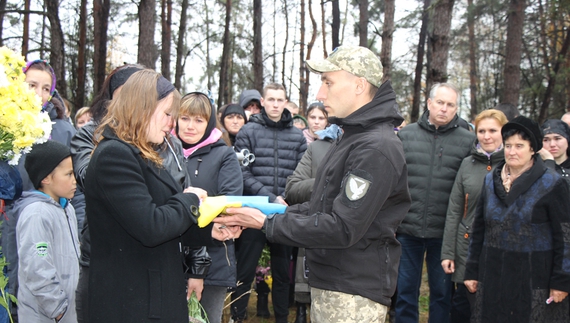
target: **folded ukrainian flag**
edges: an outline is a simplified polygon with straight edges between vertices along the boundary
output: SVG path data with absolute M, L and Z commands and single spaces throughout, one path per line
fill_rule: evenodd
M 200 215 L 198 218 L 198 226 L 201 228 L 206 227 L 216 217 L 229 207 L 250 207 L 258 209 L 266 215 L 275 213 L 282 214 L 285 212 L 286 206 L 278 203 L 270 203 L 267 196 L 214 196 L 212 197 L 208 197 L 201 202 L 199 209 Z

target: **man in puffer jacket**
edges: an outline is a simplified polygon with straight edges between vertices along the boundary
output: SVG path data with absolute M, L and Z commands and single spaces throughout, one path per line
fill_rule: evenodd
M 259 114 L 252 115 L 247 123 L 241 128 L 236 137 L 235 146 L 237 150 L 248 149 L 255 157 L 255 161 L 247 166 L 242 167 L 244 182 L 243 188 L 244 195 L 259 196 L 268 196 L 270 202 L 285 204 L 284 195 L 287 177 L 293 173 L 307 147 L 306 140 L 300 130 L 293 126 L 291 114 L 285 107 L 287 102 L 285 88 L 279 84 L 273 83 L 265 86 L 261 100 L 263 108 Z M 236 291 L 232 295 L 232 301 L 236 300 L 232 305 L 232 316 L 237 323 L 245 319 L 250 287 L 254 277 L 257 263 L 266 242 L 265 234 L 259 230 L 245 230 L 236 244 L 237 260 L 237 278 L 239 283 Z M 270 244 L 271 256 L 271 267 L 273 280 L 272 297 L 275 314 L 276 322 L 287 322 L 289 295 L 289 278 L 288 271 L 292 247 L 274 243 Z M 269 316 L 264 302 L 259 316 Z M 267 293 L 258 293 L 258 297 L 265 302 L 267 298 Z
M 475 138 L 474 134 L 459 126 L 459 118 L 456 114 L 458 106 L 459 91 L 452 85 L 445 82 L 432 87 L 428 101 L 428 108 L 418 122 L 405 127 L 397 134 L 402 141 L 408 167 L 408 183 L 412 200 L 410 210 L 397 231 L 397 238 L 402 245 L 402 255 L 399 269 L 396 308 L 396 321 L 400 323 L 418 323 L 418 299 L 424 256 L 427 263 L 430 293 L 430 322 L 449 323 L 452 284 L 450 274 L 445 274 L 440 264 L 442 244 L 448 201 L 457 172 L 464 158 L 469 155 Z

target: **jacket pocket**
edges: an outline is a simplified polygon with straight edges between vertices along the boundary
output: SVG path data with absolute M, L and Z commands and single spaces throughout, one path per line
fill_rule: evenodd
M 158 270 L 154 270 L 148 269 L 149 277 L 149 318 L 161 318 L 161 294 L 162 296 L 161 289 L 161 272 Z

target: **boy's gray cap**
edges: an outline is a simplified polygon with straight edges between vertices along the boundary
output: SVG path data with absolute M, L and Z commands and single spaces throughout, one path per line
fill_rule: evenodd
M 306 63 L 311 72 L 318 73 L 338 71 L 343 70 L 359 77 L 364 77 L 370 83 L 377 87 L 381 86 L 383 75 L 383 67 L 378 57 L 372 51 L 367 48 L 359 46 L 352 46 L 345 45 L 337 47 L 325 60 L 307 60 Z

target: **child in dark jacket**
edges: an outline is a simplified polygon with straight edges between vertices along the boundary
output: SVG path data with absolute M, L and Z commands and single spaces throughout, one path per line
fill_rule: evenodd
M 79 244 L 75 212 L 69 201 L 75 194 L 76 184 L 69 147 L 52 140 L 45 143 L 33 146 L 25 161 L 25 167 L 36 190 L 25 192 L 15 206 L 19 216 L 16 231 L 19 261 L 18 278 L 19 282 L 18 299 L 18 316 L 20 322 L 77 322 L 75 307 L 75 292 L 79 275 Z

